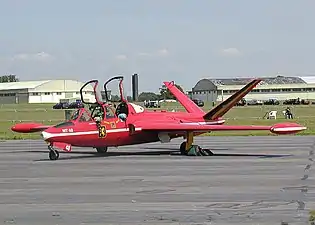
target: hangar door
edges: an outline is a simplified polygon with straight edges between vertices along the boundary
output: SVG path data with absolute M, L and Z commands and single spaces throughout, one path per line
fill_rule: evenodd
M 16 93 L 0 93 L 0 104 L 12 104 L 16 103 Z
M 20 104 L 22 103 L 24 104 L 29 102 L 29 93 L 18 93 L 16 97 L 16 103 Z
M 0 92 L 0 104 L 15 104 L 24 103 L 28 103 L 29 95 L 27 91 L 28 90 L 19 89 L 21 90 L 12 90 L 8 91 L 8 90 Z

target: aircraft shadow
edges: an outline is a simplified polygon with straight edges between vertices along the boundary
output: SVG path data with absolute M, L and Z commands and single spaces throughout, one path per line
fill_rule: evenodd
M 153 156 L 166 155 L 170 155 L 175 152 L 179 152 L 177 151 L 161 151 L 135 152 L 121 152 L 123 151 L 115 152 L 108 152 L 104 153 L 90 152 L 78 151 L 74 151 L 72 152 L 60 152 L 60 156 L 58 160 L 58 161 L 61 160 L 80 159 L 89 158 L 110 157 L 129 156 Z M 65 158 L 61 157 L 63 155 L 69 155 L 67 154 L 71 155 L 80 154 L 80 156 L 73 156 Z M 48 153 L 48 151 L 27 151 L 30 152 L 35 152 Z M 34 160 L 37 161 L 51 161 L 48 159 L 41 159 L 39 160 Z
M 172 148 L 168 147 L 141 147 L 144 149 L 150 149 L 155 150 L 153 149 L 166 150 L 172 150 L 179 151 L 179 147 L 175 148 L 177 147 Z M 231 149 L 225 148 L 211 148 L 211 150 L 227 151 Z
M 170 151 L 138 151 L 132 152 L 120 151 L 103 153 L 80 151 L 64 152 L 60 152 L 60 156 L 59 160 L 84 159 L 85 158 L 116 157 L 123 156 L 154 156 L 169 155 L 181 157 L 190 157 L 188 156 L 182 156 L 179 152 L 178 150 L 174 150 Z M 285 154 L 258 154 L 236 153 L 215 153 L 211 156 L 207 156 L 210 157 L 244 157 L 267 158 L 275 158 L 293 156 L 289 154 L 283 155 Z M 23 152 L 42 153 L 47 153 L 48 155 L 48 151 L 35 150 L 33 151 L 25 151 Z M 43 159 L 35 160 L 33 161 L 50 161 L 48 158 L 47 159 Z M 72 155 L 69 157 L 61 157 L 64 155 Z M 192 157 L 202 157 L 200 156 L 189 156 Z M 78 156 L 73 156 L 77 154 L 81 154 Z

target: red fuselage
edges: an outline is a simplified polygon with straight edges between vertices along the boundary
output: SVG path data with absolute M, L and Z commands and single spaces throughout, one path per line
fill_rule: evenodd
M 119 146 L 155 142 L 160 141 L 161 132 L 146 131 L 142 131 L 141 128 L 136 128 L 134 134 L 130 135 L 128 124 L 131 124 L 136 121 L 141 121 L 149 124 L 158 121 L 163 123 L 179 121 L 194 124 L 198 123 L 203 124 L 223 124 L 224 120 L 220 119 L 213 121 L 206 121 L 202 118 L 203 114 L 196 113 L 196 114 L 181 112 L 155 112 L 143 110 L 139 112 L 136 108 L 141 106 L 127 104 L 130 112 L 126 121 L 120 120 L 117 116 L 113 115 L 112 118 L 105 118 L 99 125 L 105 127 L 100 131 L 95 121 L 90 118 L 86 121 L 80 121 L 80 116 L 76 120 L 65 122 L 49 128 L 42 132 L 42 136 L 44 140 L 51 143 L 54 142 L 58 142 L 67 143 L 73 146 L 88 147 L 104 147 Z M 173 132 L 169 135 L 171 139 L 185 136 L 185 132 L 181 131 L 182 132 Z M 199 135 L 205 132 L 199 132 L 194 135 Z M 100 132 L 104 134 L 100 136 Z M 82 115 L 85 112 L 81 112 Z

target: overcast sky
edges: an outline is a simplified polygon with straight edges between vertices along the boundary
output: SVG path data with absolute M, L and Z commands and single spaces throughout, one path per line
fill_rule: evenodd
M 315 0 L 307 0 L 179 0 L 94 0 L 88 1 L 75 0 L 0 0 L 0 74 L 15 74 L 22 80 L 54 79 L 58 78 L 85 81 L 98 78 L 102 81 L 119 74 L 126 76 L 125 89 L 130 90 L 131 76 L 134 72 L 139 74 L 140 91 L 157 91 L 164 80 L 172 80 L 190 90 L 200 78 L 220 78 L 243 77 L 274 76 L 279 72 L 286 75 L 315 74 L 314 42 L 315 38 Z

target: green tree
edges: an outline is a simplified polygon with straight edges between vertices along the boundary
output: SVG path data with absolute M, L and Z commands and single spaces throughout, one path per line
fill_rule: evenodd
M 3 75 L 5 76 L 0 76 L 0 83 L 17 82 L 20 80 L 15 76 L 17 75 Z
M 132 102 L 132 97 L 131 96 L 127 96 L 127 100 L 128 102 Z
M 158 98 L 158 95 L 152 92 L 142 92 L 138 97 L 138 101 L 142 102 L 143 101 L 148 100 L 146 101 L 150 100 L 155 101 L 153 100 L 158 100 L 159 96 Z
M 160 95 L 161 99 L 176 99 L 175 97 L 169 90 L 165 85 L 162 85 L 161 89 L 160 87 Z M 175 85 L 181 92 L 185 93 L 183 89 L 180 85 L 176 84 Z
M 114 102 L 119 102 L 120 100 L 120 96 L 116 95 L 111 95 L 111 101 Z

